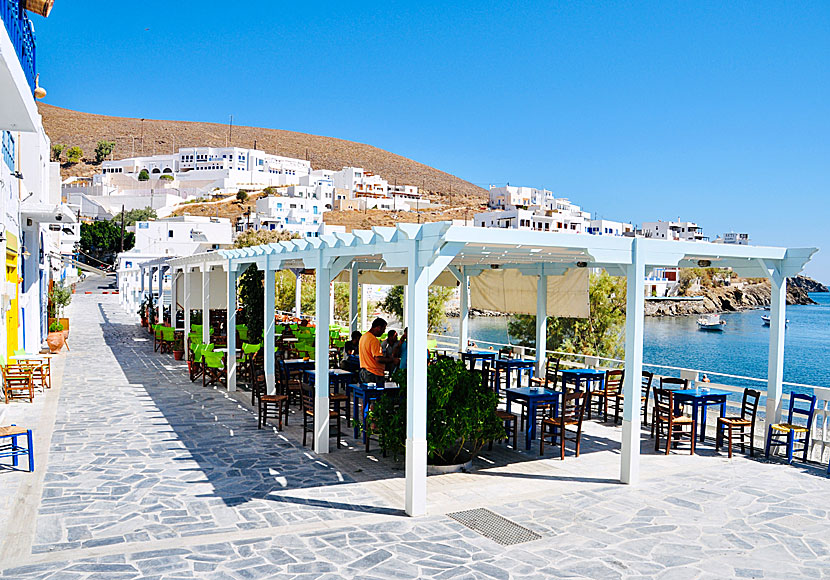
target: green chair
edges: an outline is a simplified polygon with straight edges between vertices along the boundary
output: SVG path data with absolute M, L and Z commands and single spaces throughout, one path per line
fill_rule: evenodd
M 196 380 L 199 376 L 203 376 L 205 371 L 204 356 L 205 352 L 213 352 L 214 344 L 198 344 L 194 350 L 194 355 L 190 370 L 190 377 L 192 382 Z
M 203 352 L 204 366 L 202 374 L 203 382 L 203 387 L 216 384 L 222 385 L 226 377 L 225 368 L 225 361 L 224 357 L 225 353 L 221 352 L 206 351 Z
M 239 340 L 243 342 L 248 340 L 248 329 L 246 325 L 240 324 L 241 325 L 236 325 L 236 329 Z
M 289 325 L 289 329 L 290 327 L 291 331 L 297 331 L 297 330 L 299 327 L 299 325 L 294 323 L 290 324 Z
M 163 324 L 153 324 L 154 346 L 154 352 L 159 350 L 163 344 L 163 336 L 162 332 Z
M 160 330 L 162 335 L 162 342 L 160 352 L 172 353 L 175 340 L 175 328 L 162 326 Z
M 14 350 L 14 356 L 22 356 L 26 355 L 25 349 L 18 349 Z

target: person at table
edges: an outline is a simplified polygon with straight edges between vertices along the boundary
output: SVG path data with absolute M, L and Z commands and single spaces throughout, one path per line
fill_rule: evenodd
M 356 330 L 351 333 L 351 340 L 347 341 L 344 346 L 344 355 L 357 355 L 359 348 L 359 344 L 362 334 Z
M 360 339 L 362 335 L 359 331 L 353 331 L 351 339 L 344 344 L 343 353 L 340 363 L 340 369 L 358 374 L 360 367 L 358 352 Z
M 384 355 L 391 358 L 398 341 L 398 335 L 396 330 L 389 330 L 387 334 L 387 338 L 381 342 L 381 348 Z
M 406 370 L 408 352 L 407 348 L 408 336 L 408 327 L 404 329 L 404 330 L 393 351 L 393 357 L 398 358 L 400 361 L 397 368 L 402 370 Z
M 385 364 L 398 364 L 399 360 L 392 357 L 384 356 L 379 338 L 386 331 L 387 323 L 383 318 L 376 318 L 372 323 L 371 328 L 360 338 L 359 348 L 360 369 L 359 373 L 360 381 L 364 383 L 374 383 L 380 386 L 384 384 Z

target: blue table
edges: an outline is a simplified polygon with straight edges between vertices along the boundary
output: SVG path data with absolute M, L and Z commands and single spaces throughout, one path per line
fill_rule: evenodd
M 586 391 L 590 391 L 592 386 L 598 382 L 601 389 L 604 382 L 605 372 L 594 369 L 570 369 L 561 371 L 563 389 L 569 382 L 574 384 L 576 391 L 581 391 L 581 386 L 584 384 Z
M 730 393 L 727 391 L 707 388 L 702 388 L 678 390 L 673 391 L 673 399 L 675 406 L 675 412 L 679 412 L 680 405 L 689 404 L 692 406 L 692 417 L 698 422 L 700 434 L 699 437 L 700 442 L 703 442 L 705 438 L 707 407 L 711 405 L 720 405 L 721 409 L 721 416 L 725 416 L 727 398 Z M 698 415 L 700 409 L 700 418 Z
M 511 383 L 511 370 L 517 370 L 517 387 L 521 387 L 521 375 L 525 370 L 531 379 L 534 375 L 534 370 L 537 363 L 536 359 L 502 359 L 496 358 L 494 364 L 497 370 L 504 370 L 506 379 L 505 388 L 509 388 Z M 495 388 L 498 390 L 498 383 Z
M 497 353 L 494 351 L 490 351 L 469 349 L 465 352 L 461 352 L 461 358 L 462 362 L 472 361 L 470 367 L 472 371 L 476 368 L 478 360 L 483 360 L 494 361 Z
M 559 391 L 555 391 L 534 387 L 522 387 L 518 388 L 509 388 L 505 389 L 507 410 L 511 412 L 511 406 L 514 401 L 524 401 L 528 409 L 528 419 L 526 427 L 526 449 L 530 449 L 532 440 L 535 439 L 536 431 L 536 415 L 539 405 L 549 404 L 553 406 L 553 416 L 556 417 L 559 413 L 559 403 L 562 393 Z
M 343 386 L 344 388 L 351 382 L 355 382 L 356 378 L 356 374 L 342 369 L 329 369 L 329 385 L 334 388 L 334 393 L 339 393 L 340 387 Z M 316 382 L 316 371 L 312 369 L 306 369 L 303 371 L 305 382 L 311 386 L 314 386 Z
M 310 359 L 309 360 L 305 360 L 301 358 L 296 359 L 285 359 L 282 361 L 285 365 L 286 370 L 290 373 L 298 373 L 304 370 L 310 369 L 314 369 L 315 361 Z
M 387 381 L 382 388 L 374 384 L 360 383 L 353 384 L 349 383 L 346 384 L 346 391 L 348 399 L 353 396 L 353 412 L 352 416 L 356 418 L 360 416 L 358 409 L 358 401 L 362 401 L 362 415 L 363 419 L 362 424 L 363 440 L 365 441 L 367 436 L 366 427 L 367 416 L 370 408 L 371 402 L 377 399 L 386 392 L 394 392 L 399 390 L 399 384 L 389 381 Z M 354 425 L 354 435 L 355 439 L 359 438 L 361 429 L 358 425 Z

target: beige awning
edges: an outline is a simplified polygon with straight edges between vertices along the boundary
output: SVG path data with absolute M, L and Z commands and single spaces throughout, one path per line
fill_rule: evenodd
M 509 313 L 536 315 L 538 276 L 526 276 L 514 269 L 486 270 L 477 276 L 470 278 L 471 306 L 478 309 Z M 589 279 L 588 270 L 584 268 L 571 268 L 562 276 L 547 276 L 547 316 L 587 318 L 590 313 L 588 287 Z

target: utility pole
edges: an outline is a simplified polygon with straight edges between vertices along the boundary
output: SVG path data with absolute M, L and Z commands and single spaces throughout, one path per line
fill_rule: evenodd
M 124 253 L 124 243 L 125 221 L 125 208 L 122 203 L 121 217 L 120 240 L 120 252 Z
M 145 119 L 143 117 L 141 120 L 141 145 L 142 150 L 141 152 L 143 156 L 145 154 L 144 137 L 144 123 Z
M 230 115 L 229 126 L 228 138 L 227 141 L 226 146 L 230 146 L 232 142 L 232 134 L 233 120 L 233 116 L 232 114 Z

